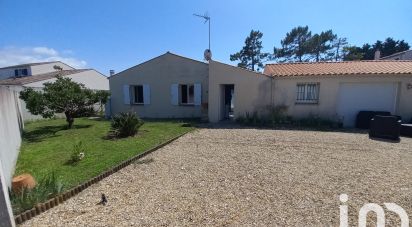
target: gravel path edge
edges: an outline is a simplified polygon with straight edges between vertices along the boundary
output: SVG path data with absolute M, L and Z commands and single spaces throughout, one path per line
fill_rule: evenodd
M 192 131 L 185 132 L 179 135 L 168 140 L 167 141 L 147 150 L 124 161 L 108 170 L 89 180 L 69 190 L 50 199 L 43 203 L 36 204 L 33 208 L 14 216 L 15 223 L 20 224 L 31 219 L 36 216 L 60 204 L 74 196 L 78 194 L 85 189 L 111 175 L 112 174 L 117 172 L 125 167 L 155 151 L 167 145 L 181 137 L 196 130 L 190 130 Z

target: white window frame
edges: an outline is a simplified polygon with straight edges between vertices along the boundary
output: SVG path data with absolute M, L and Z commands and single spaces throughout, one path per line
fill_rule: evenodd
M 143 105 L 145 104 L 144 99 L 145 98 L 144 95 L 144 85 L 142 84 L 137 84 L 139 85 L 134 85 L 130 86 L 132 87 L 132 104 L 139 105 Z M 141 87 L 142 91 L 142 102 L 137 102 L 136 98 L 138 99 L 136 95 L 136 89 L 137 87 Z
M 296 90 L 296 104 L 317 104 L 319 103 L 319 99 L 320 83 L 297 83 Z
M 179 84 L 179 104 L 182 105 L 186 105 L 193 106 L 195 103 L 195 85 L 193 84 Z M 183 101 L 182 86 L 186 86 L 187 101 L 185 104 Z M 190 87 L 194 88 L 193 89 L 193 98 L 191 102 L 189 102 L 189 95 Z

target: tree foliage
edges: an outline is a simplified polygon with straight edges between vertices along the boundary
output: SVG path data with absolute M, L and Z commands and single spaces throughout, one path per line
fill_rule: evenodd
M 403 40 L 395 40 L 389 37 L 383 41 L 377 40 L 373 45 L 366 43 L 360 47 L 356 46 L 352 46 L 346 49 L 346 53 L 344 59 L 345 61 L 354 60 L 374 60 L 375 51 L 379 50 L 381 53 L 381 57 L 389 56 L 395 53 L 411 49 L 410 48 L 409 44 Z
M 303 27 L 299 26 L 294 28 L 289 32 L 287 33 L 285 38 L 281 42 L 281 48 L 274 48 L 274 54 L 276 58 L 281 59 L 282 62 L 289 61 L 287 62 L 293 61 L 297 61 L 299 62 L 306 61 L 305 56 L 311 52 L 309 42 L 312 36 L 311 32 L 309 30 L 308 26 Z
M 263 48 L 261 40 L 264 34 L 259 31 L 251 30 L 249 35 L 245 41 L 245 46 L 238 52 L 234 54 L 230 55 L 230 61 L 240 61 L 238 64 L 239 67 L 258 71 L 259 69 L 263 68 L 263 63 L 269 55 L 268 53 L 262 53 L 262 48 Z
M 308 26 L 299 26 L 294 28 L 286 34 L 285 38 L 281 40 L 281 48 L 274 48 L 274 57 L 277 61 L 286 62 L 323 61 L 327 61 L 341 58 L 343 46 L 347 44 L 345 38 L 338 38 L 336 34 L 334 34 L 332 30 L 323 31 L 319 33 L 312 34 Z
M 104 104 L 108 101 L 109 93 L 106 91 L 94 91 L 85 87 L 82 83 L 77 83 L 66 77 L 57 76 L 57 80 L 54 82 L 46 82 L 42 91 L 36 91 L 31 88 L 26 88 L 20 92 L 20 98 L 26 102 L 27 109 L 34 115 L 41 115 L 45 118 L 49 118 L 53 117 L 55 113 L 64 113 L 66 117 L 66 121 L 68 122 L 68 128 L 72 127 L 75 117 L 77 117 L 84 112 L 93 107 L 94 104 L 99 103 Z

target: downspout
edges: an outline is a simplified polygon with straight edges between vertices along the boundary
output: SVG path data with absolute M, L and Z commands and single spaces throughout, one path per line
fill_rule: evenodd
M 272 74 L 270 78 L 271 78 L 271 89 L 270 93 L 271 97 L 270 100 L 272 109 L 274 107 L 273 94 L 273 82 L 274 78 Z

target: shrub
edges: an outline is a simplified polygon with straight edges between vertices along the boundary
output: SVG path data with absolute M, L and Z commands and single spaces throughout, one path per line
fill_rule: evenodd
M 267 107 L 268 113 L 268 117 L 267 117 L 269 122 L 274 125 L 277 124 L 287 124 L 291 123 L 292 120 L 291 117 L 287 116 L 287 114 L 288 106 L 284 105 L 280 105 L 278 106 L 269 106 Z
M 81 141 L 77 143 L 73 146 L 73 149 L 69 160 L 68 161 L 69 164 L 75 165 L 84 158 L 85 152 L 85 148 L 82 142 Z
M 141 127 L 142 126 L 144 122 L 137 116 L 137 114 L 130 112 L 124 112 L 117 115 L 112 118 L 111 126 L 111 130 L 113 134 L 117 137 L 121 137 L 122 138 L 130 136 L 134 136 L 138 131 L 139 127 Z
M 62 183 L 53 172 L 41 178 L 37 185 L 32 189 L 24 188 L 18 192 L 10 192 L 10 198 L 12 205 L 14 214 L 17 214 L 25 211 L 26 210 L 30 209 L 35 205 L 39 203 L 43 202 L 59 194 L 63 191 L 64 187 Z
M 320 118 L 319 116 L 309 115 L 308 117 L 299 119 L 294 121 L 294 125 L 301 127 L 320 128 L 340 128 L 342 127 L 342 123 L 341 122 L 333 121 L 334 120 Z

